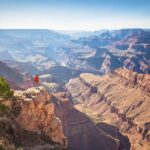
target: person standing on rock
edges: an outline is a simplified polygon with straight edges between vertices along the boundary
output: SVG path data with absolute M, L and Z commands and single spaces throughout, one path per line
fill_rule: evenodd
M 37 88 L 39 85 L 40 80 L 38 75 L 35 75 L 34 80 L 34 84 Z

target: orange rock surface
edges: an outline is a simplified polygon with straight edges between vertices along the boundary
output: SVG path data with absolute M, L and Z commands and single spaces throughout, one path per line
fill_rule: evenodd
M 120 68 L 106 75 L 102 76 L 97 76 L 90 74 L 81 74 L 79 78 L 72 79 L 66 86 L 71 93 L 73 97 L 77 99 L 80 104 L 82 108 L 89 108 L 96 114 L 101 117 L 102 121 L 115 126 L 119 128 L 122 133 L 127 134 L 131 142 L 133 147 L 139 147 L 144 149 L 145 144 L 150 150 L 149 144 L 147 144 L 147 141 L 150 141 L 149 137 L 150 137 L 149 133 L 150 125 L 150 85 L 150 75 L 146 74 L 138 74 L 135 72 L 130 71 L 126 69 L 122 69 Z M 140 145 L 139 143 L 142 139 L 142 144 Z

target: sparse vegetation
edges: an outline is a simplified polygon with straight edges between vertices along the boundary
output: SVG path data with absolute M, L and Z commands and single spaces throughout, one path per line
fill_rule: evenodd
M 4 115 L 5 113 L 6 115 L 9 110 L 9 107 L 3 104 L 0 104 L 0 116 Z
M 9 88 L 9 84 L 6 82 L 4 78 L 0 77 L 0 98 L 7 99 L 11 99 L 13 96 L 13 91 Z

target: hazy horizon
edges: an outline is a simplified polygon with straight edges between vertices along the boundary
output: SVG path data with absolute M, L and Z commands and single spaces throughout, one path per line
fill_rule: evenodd
M 143 1 L 139 0 L 125 0 L 127 1 L 121 0 L 80 0 L 4 0 L 6 1 L 0 0 L 0 28 L 5 29 L 10 29 L 8 28 L 15 29 L 49 29 L 53 30 L 74 31 L 92 31 L 104 29 L 110 29 L 131 28 L 150 28 L 150 1 L 148 0 Z

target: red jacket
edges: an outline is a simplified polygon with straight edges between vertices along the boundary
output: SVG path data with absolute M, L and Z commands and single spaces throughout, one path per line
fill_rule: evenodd
M 40 77 L 36 76 L 35 75 L 34 80 L 36 83 L 39 83 L 39 78 Z

